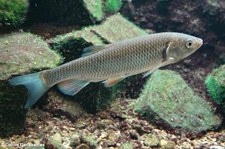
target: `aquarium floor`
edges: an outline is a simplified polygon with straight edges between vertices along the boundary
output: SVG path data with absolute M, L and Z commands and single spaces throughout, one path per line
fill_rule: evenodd
M 182 147 L 191 148 L 193 147 L 198 148 L 208 148 L 211 146 L 225 146 L 225 130 L 213 131 L 208 132 L 195 137 L 194 139 L 181 134 L 177 135 L 173 134 L 173 132 L 168 132 L 158 127 L 151 124 L 143 119 L 139 118 L 132 110 L 132 104 L 135 100 L 121 99 L 117 99 L 112 105 L 110 109 L 95 114 L 85 114 L 76 118 L 76 120 L 71 120 L 62 116 L 55 116 L 55 113 L 38 108 L 33 109 L 28 111 L 23 133 L 18 135 L 14 135 L 7 138 L 0 139 L 0 144 L 18 144 L 20 143 L 25 145 L 29 143 L 37 144 L 45 144 L 45 148 L 52 148 L 54 143 L 49 139 L 56 134 L 58 134 L 57 138 L 61 140 L 59 144 L 64 148 L 75 148 L 79 144 L 93 148 L 107 148 L 111 147 L 111 149 L 117 148 L 126 142 L 130 142 L 134 148 L 141 148 L 145 149 L 150 148 L 150 144 L 156 148 L 162 147 L 165 142 L 176 148 Z M 145 140 L 150 136 L 148 145 Z

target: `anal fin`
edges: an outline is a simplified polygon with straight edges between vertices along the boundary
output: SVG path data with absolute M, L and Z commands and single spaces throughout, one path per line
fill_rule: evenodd
M 91 82 L 85 81 L 72 80 L 69 80 L 62 82 L 57 85 L 58 89 L 63 93 L 67 95 L 68 95 L 72 96 L 79 92 L 79 91 L 90 83 Z
M 104 81 L 103 82 L 105 87 L 110 87 L 116 84 L 125 78 L 123 75 L 123 77 L 119 76 L 121 77 L 110 78 Z

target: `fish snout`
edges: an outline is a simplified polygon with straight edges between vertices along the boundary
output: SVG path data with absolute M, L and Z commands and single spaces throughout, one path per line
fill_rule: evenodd
M 203 40 L 200 38 L 196 38 L 196 45 L 195 43 L 196 49 L 199 49 L 203 44 Z

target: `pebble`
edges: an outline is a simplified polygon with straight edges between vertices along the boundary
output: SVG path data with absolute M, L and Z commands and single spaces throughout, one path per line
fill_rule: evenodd
M 62 144 L 62 138 L 60 134 L 58 133 L 54 134 L 53 136 L 51 136 L 49 140 L 51 143 L 52 144 L 56 147 L 60 147 Z
M 81 143 L 80 136 L 78 133 L 76 133 L 72 135 L 71 140 L 70 146 L 72 147 L 76 147 L 77 146 Z
M 85 143 L 89 145 L 93 148 L 96 148 L 97 146 L 97 136 L 91 135 L 86 135 L 88 136 L 84 135 L 86 136 L 83 135 L 81 138 L 81 142 Z
M 80 144 L 80 145 L 75 148 L 78 149 L 90 149 L 90 147 L 88 145 L 84 144 Z
M 164 149 L 174 149 L 176 144 L 172 141 L 166 140 L 160 140 L 160 147 Z
M 110 132 L 109 130 L 109 133 L 108 140 L 116 142 L 119 138 L 120 136 L 121 138 L 121 134 L 120 131 L 112 131 Z
M 160 143 L 159 139 L 153 134 L 149 134 L 146 139 L 145 138 L 144 144 L 149 147 L 158 147 Z
M 119 148 L 120 149 L 133 149 L 134 148 L 132 143 L 128 142 L 124 143 L 122 143 Z

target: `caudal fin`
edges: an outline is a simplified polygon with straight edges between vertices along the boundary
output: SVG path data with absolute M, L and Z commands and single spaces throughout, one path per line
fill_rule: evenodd
M 15 86 L 19 85 L 23 85 L 27 88 L 28 92 L 28 96 L 27 101 L 25 107 L 25 108 L 29 108 L 30 107 L 37 102 L 37 100 L 50 88 L 46 86 L 40 77 L 40 73 L 32 73 L 34 74 L 30 74 L 22 76 L 15 77 L 10 80 L 9 81 L 10 85 Z

